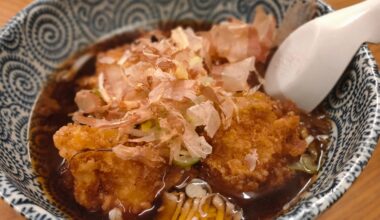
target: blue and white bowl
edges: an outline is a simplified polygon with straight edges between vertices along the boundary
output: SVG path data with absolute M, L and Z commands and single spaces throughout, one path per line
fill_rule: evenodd
M 24 9 L 0 31 L 0 196 L 16 210 L 29 219 L 56 219 L 68 217 L 66 213 L 55 205 L 42 189 L 38 176 L 32 168 L 28 143 L 29 121 L 34 103 L 48 77 L 70 56 L 112 33 L 139 28 L 154 28 L 159 21 L 168 21 L 187 19 L 197 19 L 218 22 L 230 16 L 234 16 L 244 20 L 252 20 L 254 7 L 262 6 L 276 17 L 277 21 L 281 21 L 286 10 L 295 0 L 158 0 L 154 1 L 148 0 L 39 0 Z M 380 77 L 376 63 L 365 45 L 358 51 L 346 73 L 325 101 L 327 111 L 333 122 L 331 141 L 324 163 L 317 180 L 298 203 L 278 219 L 313 219 L 325 210 L 344 194 L 361 172 L 369 160 L 378 140 L 380 128 Z M 332 9 L 322 2 L 318 2 L 318 14 L 328 13 Z

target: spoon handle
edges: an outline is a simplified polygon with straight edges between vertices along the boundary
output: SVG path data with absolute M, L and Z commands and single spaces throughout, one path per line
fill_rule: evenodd
M 376 43 L 380 43 L 380 0 L 367 0 L 362 2 L 346 8 L 337 11 L 331 14 L 328 14 L 317 19 L 319 24 L 327 28 L 332 28 L 339 29 L 339 31 L 344 32 L 352 39 L 357 39 L 357 42 L 361 44 L 364 42 Z
M 366 22 L 365 26 L 367 26 L 371 28 L 371 29 L 370 33 L 369 31 L 368 42 L 379 44 L 380 42 L 380 1 L 378 0 L 367 0 L 366 2 L 369 6 L 370 7 L 368 15 L 367 14 L 365 21 L 362 23 Z

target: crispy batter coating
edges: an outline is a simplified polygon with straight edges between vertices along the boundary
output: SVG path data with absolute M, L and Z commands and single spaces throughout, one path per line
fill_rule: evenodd
M 151 207 L 156 194 L 163 185 L 162 179 L 165 172 L 165 165 L 162 163 L 157 163 L 155 167 L 149 167 L 137 161 L 123 160 L 117 157 L 111 152 L 86 152 L 76 155 L 70 162 L 70 170 L 74 179 L 74 195 L 77 202 L 85 207 L 89 210 L 99 210 L 108 211 L 115 207 L 124 207 L 127 212 L 136 214 L 146 209 Z
M 293 112 L 282 114 L 280 103 L 274 101 L 269 97 L 262 93 L 258 92 L 250 96 L 237 98 L 238 113 L 239 121 L 234 120 L 230 128 L 226 130 L 219 129 L 216 135 L 212 140 L 213 152 L 203 163 L 205 170 L 203 170 L 203 175 L 208 177 L 210 181 L 220 183 L 236 192 L 249 191 L 255 191 L 262 187 L 268 188 L 278 186 L 291 176 L 292 171 L 286 167 L 290 159 L 303 153 L 306 149 L 306 142 L 300 138 L 300 117 Z M 258 160 L 255 168 L 252 172 L 245 157 L 255 149 L 257 150 Z
M 117 129 L 102 129 L 90 127 L 90 126 L 74 124 L 68 124 L 67 126 L 63 126 L 55 133 L 53 137 L 56 148 L 58 148 L 60 156 L 67 159 L 71 158 L 73 155 L 82 150 L 89 149 L 99 149 L 110 148 L 122 142 L 118 138 L 118 133 Z
M 162 186 L 162 182 L 167 166 L 164 161 L 150 162 L 154 165 L 147 166 L 143 161 L 133 160 L 124 160 L 118 157 L 111 151 L 95 151 L 102 149 L 110 149 L 123 141 L 118 138 L 118 134 L 116 129 L 105 129 L 93 128 L 86 126 L 74 124 L 70 124 L 58 130 L 54 136 L 55 145 L 60 151 L 60 155 L 69 161 L 69 169 L 73 177 L 74 189 L 74 195 L 77 202 L 92 211 L 102 210 L 106 212 L 115 207 L 124 207 L 127 212 L 134 213 L 139 213 L 145 209 L 150 208 L 157 192 Z M 159 150 L 153 149 L 149 152 L 156 154 L 160 158 Z

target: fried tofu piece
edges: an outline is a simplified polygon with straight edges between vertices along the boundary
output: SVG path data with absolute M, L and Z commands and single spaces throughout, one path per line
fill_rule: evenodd
M 53 138 L 55 146 L 59 151 L 60 156 L 64 158 L 69 159 L 74 155 L 79 152 L 83 150 L 90 149 L 100 149 L 111 148 L 123 141 L 118 138 L 118 129 L 105 129 L 95 128 L 88 126 L 84 125 L 72 124 L 71 123 L 67 125 L 62 127 L 54 134 Z
M 291 159 L 297 157 L 305 151 L 307 146 L 306 142 L 300 138 L 300 117 L 293 112 L 282 114 L 280 103 L 274 101 L 268 96 L 262 93 L 258 92 L 250 96 L 240 97 L 237 98 L 238 114 L 239 121 L 233 120 L 231 127 L 226 130 L 220 129 L 212 140 L 213 152 L 203 163 L 204 168 L 203 173 L 211 182 L 218 182 L 235 192 L 252 191 L 256 191 L 260 188 L 268 187 L 268 188 L 280 185 L 294 173 L 286 166 Z M 249 165 L 247 159 L 247 155 L 251 154 L 256 151 L 258 158 L 254 171 Z
M 54 138 L 55 145 L 59 150 L 60 155 L 66 159 L 73 179 L 74 196 L 77 202 L 91 211 L 100 211 L 107 212 L 115 207 L 124 208 L 126 212 L 137 214 L 146 209 L 151 207 L 156 194 L 163 185 L 163 179 L 167 165 L 164 159 L 160 160 L 150 160 L 148 165 L 144 159 L 150 159 L 140 157 L 134 160 L 128 160 L 120 158 L 110 149 L 114 146 L 126 142 L 118 137 L 118 129 L 102 129 L 76 124 L 70 124 L 63 127 L 55 133 Z M 149 157 L 161 158 L 159 150 L 148 146 L 129 146 L 131 149 L 140 147 L 149 148 Z
M 124 207 L 127 212 L 137 214 L 146 209 L 151 207 L 157 193 L 163 186 L 162 182 L 166 167 L 164 163 L 158 163 L 153 167 L 149 167 L 137 161 L 123 160 L 117 157 L 111 152 L 86 152 L 76 155 L 70 162 L 70 170 L 74 180 L 74 195 L 77 202 L 91 211 L 96 211 L 100 210 L 107 212 L 115 207 Z

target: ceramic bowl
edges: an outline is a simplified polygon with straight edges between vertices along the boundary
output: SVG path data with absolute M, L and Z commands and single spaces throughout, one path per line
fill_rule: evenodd
M 35 2 L 23 10 L 8 23 L 0 32 L 0 196 L 16 210 L 29 219 L 53 219 L 68 218 L 67 214 L 55 204 L 42 189 L 38 174 L 33 169 L 28 145 L 29 121 L 34 103 L 48 77 L 71 55 L 112 33 L 139 28 L 154 28 L 159 21 L 190 19 L 198 19 L 217 22 L 231 16 L 246 20 L 252 20 L 254 7 L 262 6 L 280 22 L 286 10 L 295 0 L 160 0 L 41 0 Z M 300 201 L 279 219 L 311 219 L 316 217 L 340 198 L 362 171 L 370 158 L 378 139 L 380 129 L 379 125 L 380 115 L 380 89 L 379 82 L 380 76 L 375 62 L 367 47 L 363 46 L 355 56 L 346 73 L 325 100 L 326 110 L 332 120 L 333 127 L 331 135 L 331 143 L 325 157 L 325 161 L 316 181 L 303 196 Z M 318 2 L 318 15 L 330 12 L 331 8 L 322 2 Z

